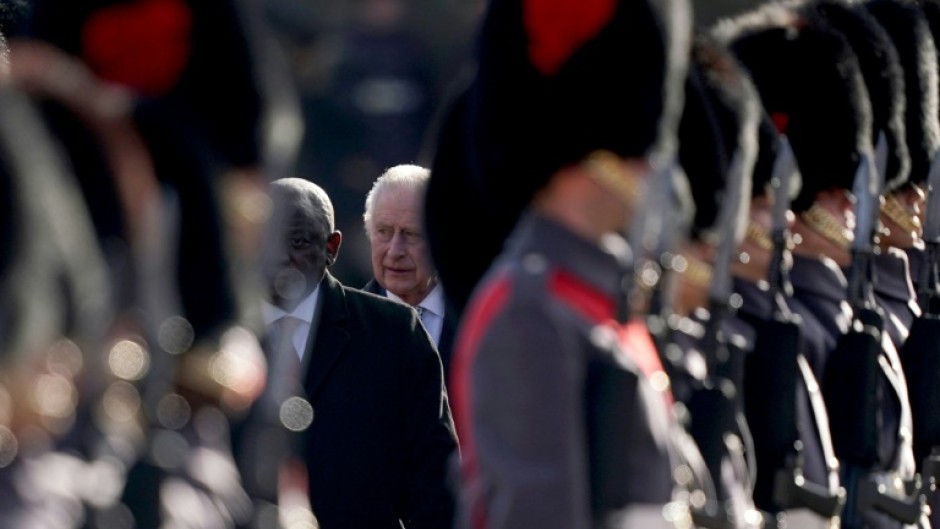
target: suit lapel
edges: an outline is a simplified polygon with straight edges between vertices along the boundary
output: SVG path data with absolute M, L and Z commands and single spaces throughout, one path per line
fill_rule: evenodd
M 451 358 L 454 341 L 459 321 L 456 311 L 452 305 L 447 304 L 445 308 L 445 315 L 441 334 L 438 345 L 438 349 L 444 370 L 445 376 L 449 375 Z
M 316 333 L 311 336 L 313 344 L 308 343 L 307 351 L 310 355 L 308 368 L 306 373 L 305 386 L 309 400 L 314 401 L 321 386 L 344 351 L 350 336 L 347 326 L 349 316 L 342 287 L 328 272 L 320 285 L 320 303 L 316 325 Z
M 449 306 L 446 310 L 439 342 L 441 349 L 450 349 L 456 333 L 457 323 L 457 319 L 453 314 L 453 312 Z

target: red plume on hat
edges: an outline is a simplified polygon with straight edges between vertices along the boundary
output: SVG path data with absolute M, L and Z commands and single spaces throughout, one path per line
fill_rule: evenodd
M 108 6 L 90 14 L 81 34 L 82 56 L 90 68 L 103 79 L 127 86 L 147 95 L 161 95 L 176 86 L 188 62 L 191 50 L 192 15 L 188 6 L 181 0 L 141 0 L 135 2 Z
M 616 9 L 616 0 L 527 0 L 524 4 L 524 25 L 529 38 L 529 58 L 533 65 L 546 76 L 554 75 L 579 47 L 592 38 L 605 26 L 609 23 Z

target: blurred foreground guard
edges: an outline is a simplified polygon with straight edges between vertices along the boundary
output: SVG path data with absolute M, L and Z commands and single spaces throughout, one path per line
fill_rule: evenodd
M 455 99 L 439 135 L 427 201 L 429 225 L 446 226 L 473 197 L 487 197 L 473 218 L 495 229 L 447 243 L 447 230 L 431 236 L 432 253 L 452 263 L 463 258 L 468 242 L 476 249 L 473 266 L 463 269 L 448 267 L 442 282 L 462 293 L 475 289 L 460 322 L 450 383 L 461 442 L 461 488 L 457 528 L 563 528 L 688 526 L 691 517 L 682 488 L 692 479 L 689 467 L 679 464 L 678 443 L 689 439 L 675 418 L 669 382 L 645 326 L 627 311 L 627 291 L 633 274 L 631 250 L 624 237 L 635 215 L 641 217 L 647 188 L 656 185 L 655 175 L 665 179 L 673 156 L 690 39 L 689 6 L 682 1 L 631 1 L 551 2 L 495 0 L 483 20 L 478 71 L 469 89 Z M 487 265 L 505 241 L 505 248 L 478 285 L 479 264 Z
M 83 0 L 77 1 L 37 0 L 24 27 L 24 41 L 48 43 L 80 61 L 100 80 L 124 88 L 133 95 L 133 119 L 150 152 L 169 215 L 178 215 L 177 226 L 169 225 L 168 244 L 177 244 L 169 280 L 177 292 L 176 299 L 161 300 L 160 310 L 177 310 L 191 324 L 197 340 L 245 316 L 246 306 L 253 307 L 255 277 L 242 267 L 252 263 L 243 245 L 238 228 L 263 221 L 263 184 L 291 172 L 301 130 L 290 114 L 296 105 L 288 77 L 265 29 L 258 21 L 259 3 L 255 0 Z
M 289 468 L 278 478 L 295 481 L 294 491 L 305 491 L 320 527 L 327 529 L 347 527 L 445 529 L 452 526 L 453 500 L 446 478 L 448 461 L 457 447 L 439 356 L 415 311 L 400 303 L 340 284 L 327 270 L 337 259 L 343 235 L 335 228 L 332 202 L 320 187 L 302 178 L 278 179 L 269 186 L 274 212 L 265 232 L 261 263 L 266 287 L 264 318 L 268 324 L 269 386 L 256 407 L 257 412 L 273 407 L 284 431 L 291 429 L 290 450 L 303 469 Z M 269 443 L 256 447 L 265 451 Z
M 287 171 L 298 136 L 290 121 L 277 123 L 291 105 L 286 77 L 278 77 L 277 57 L 270 55 L 263 30 L 252 21 L 252 1 L 186 2 L 175 0 L 58 2 L 38 1 L 14 46 L 17 67 L 42 105 L 45 119 L 67 154 L 88 202 L 96 205 L 95 225 L 111 271 L 121 313 L 113 322 L 116 332 L 109 349 L 86 358 L 96 365 L 107 352 L 112 374 L 120 380 L 105 384 L 85 412 L 95 418 L 100 406 L 120 404 L 124 418 L 107 424 L 80 422 L 105 429 L 93 440 L 76 438 L 76 446 L 91 456 L 102 439 L 124 448 L 119 457 L 129 471 L 122 497 L 126 516 L 139 528 L 178 524 L 227 528 L 249 523 L 254 511 L 235 468 L 228 440 L 229 420 L 244 411 L 263 386 L 263 357 L 254 333 L 260 326 L 248 303 L 256 294 L 254 262 L 261 224 L 266 214 L 264 190 L 265 178 Z M 109 112 L 127 119 L 122 128 L 108 125 Z M 139 363 L 130 370 L 115 359 Z M 86 109 L 72 101 L 85 97 Z
M 734 528 L 759 527 L 762 516 L 755 510 L 751 493 L 754 469 L 748 459 L 752 440 L 744 418 L 741 397 L 744 348 L 738 330 L 728 325 L 731 310 L 731 262 L 743 233 L 751 174 L 757 155 L 757 129 L 761 106 L 754 87 L 728 50 L 702 34 L 694 42 L 686 89 L 685 106 L 679 129 L 679 161 L 685 172 L 695 209 L 692 221 L 677 233 L 676 263 L 665 279 L 670 285 L 665 318 L 665 334 L 659 341 L 673 381 L 674 394 L 687 412 L 687 427 L 707 464 L 710 486 L 705 488 L 706 504 L 693 509 L 693 522 L 702 527 Z
M 83 364 L 103 347 L 112 311 L 106 295 L 110 288 L 104 258 L 98 249 L 88 210 L 34 105 L 5 78 L 0 93 L 0 158 L 0 192 L 4 205 L 0 228 L 3 234 L 0 252 L 0 468 L 0 526 L 16 529 L 78 528 L 88 521 L 82 479 L 93 468 L 100 470 L 101 504 L 113 504 L 123 479 L 121 465 L 108 460 L 97 466 L 87 465 L 80 455 L 59 449 L 63 437 L 73 428 L 79 407 L 87 405 L 83 378 L 95 378 L 101 366 Z

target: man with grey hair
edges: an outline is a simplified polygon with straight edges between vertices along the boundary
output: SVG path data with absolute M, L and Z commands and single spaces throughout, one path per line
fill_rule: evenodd
M 417 310 L 426 329 L 436 344 L 440 354 L 445 373 L 449 372 L 452 345 L 458 320 L 457 311 L 447 305 L 444 294 L 426 244 L 423 227 L 423 203 L 430 172 L 427 168 L 412 164 L 401 164 L 387 169 L 375 182 L 366 199 L 363 218 L 371 249 L 371 262 L 374 278 L 364 286 L 364 290 L 410 305 Z
M 437 352 L 414 311 L 396 303 L 341 284 L 327 271 L 337 258 L 343 234 L 336 230 L 332 202 L 322 188 L 300 177 L 274 180 L 269 187 L 273 209 L 262 240 L 261 269 L 268 296 L 263 306 L 270 366 L 264 406 L 279 408 L 284 426 L 297 432 L 291 443 L 293 454 L 304 462 L 310 505 L 322 529 L 342 527 L 449 529 L 453 514 L 453 499 L 446 480 L 448 460 L 456 449 L 456 437 Z M 297 427 L 284 422 L 284 404 L 303 398 L 316 411 L 311 423 Z

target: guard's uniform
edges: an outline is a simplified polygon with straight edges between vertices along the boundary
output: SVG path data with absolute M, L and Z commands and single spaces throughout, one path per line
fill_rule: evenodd
M 672 501 L 675 491 L 676 441 L 686 438 L 672 415 L 669 384 L 644 326 L 637 324 L 619 325 L 615 319 L 616 296 L 623 274 L 622 255 L 608 253 L 542 216 L 531 214 L 521 220 L 504 253 L 481 283 L 470 303 L 458 335 L 451 384 L 454 409 L 462 445 L 462 487 L 457 526 L 496 529 L 523 527 L 589 529 L 618 518 L 623 527 L 667 527 L 663 507 Z
M 834 460 L 834 452 L 830 435 L 828 418 L 817 378 L 812 371 L 810 357 L 819 357 L 820 352 L 811 344 L 818 343 L 818 338 L 823 332 L 813 318 L 801 320 L 799 326 L 801 349 L 796 353 L 798 366 L 795 384 L 795 425 L 801 446 L 800 453 L 802 474 L 808 481 L 824 488 L 833 494 L 837 492 L 839 484 L 837 464 Z M 751 334 L 741 333 L 742 338 L 752 337 L 746 345 L 746 352 L 753 353 L 759 322 L 772 319 L 772 303 L 767 291 L 760 288 L 757 284 L 736 278 L 734 282 L 734 290 L 741 298 L 742 303 L 733 319 L 751 327 Z M 782 468 L 765 468 L 760 463 L 765 460 L 761 454 L 761 439 L 755 436 L 758 465 L 754 496 L 759 508 L 775 511 L 774 484 L 775 474 Z M 825 526 L 832 521 L 817 515 L 793 512 L 787 515 L 808 517 L 819 526 Z M 796 303 L 788 302 L 789 307 L 795 312 L 805 310 Z
M 852 311 L 846 300 L 847 281 L 841 269 L 831 260 L 825 261 L 794 255 L 790 277 L 793 288 L 793 297 L 806 311 L 799 314 L 804 317 L 810 316 L 818 322 L 825 335 L 818 343 L 823 346 L 821 355 L 808 358 L 818 380 L 822 380 L 828 353 L 834 349 L 839 337 L 848 332 L 851 321 Z
M 920 277 L 921 267 L 925 266 L 926 254 L 922 249 L 912 248 L 901 250 L 889 247 L 887 255 L 879 256 L 875 261 L 875 296 L 880 306 L 885 310 L 888 321 L 887 327 L 898 352 L 902 348 L 915 319 L 921 317 L 922 311 L 917 301 L 915 284 Z M 935 489 L 927 493 L 928 503 L 931 509 L 930 522 L 932 527 L 940 526 L 940 489 Z M 916 445 L 922 439 L 915 439 L 915 464 L 922 465 L 930 449 Z M 916 392 L 912 384 L 909 395 L 911 399 L 926 398 Z M 929 475 L 920 477 L 924 480 L 930 479 Z M 917 410 L 917 402 L 913 407 Z
M 747 449 L 753 444 L 746 424 L 740 399 L 741 381 L 740 372 L 732 366 L 738 363 L 746 346 L 747 339 L 742 333 L 754 335 L 736 321 L 725 319 L 721 322 L 721 339 L 728 352 L 729 358 L 721 373 L 709 373 L 707 355 L 701 347 L 710 315 L 704 310 L 698 310 L 686 318 L 671 318 L 670 346 L 678 347 L 681 352 L 681 361 L 673 366 L 673 377 L 677 399 L 689 410 L 687 427 L 704 459 L 708 470 L 704 475 L 713 482 L 714 489 L 706 492 L 706 510 L 730 527 L 740 528 L 757 527 L 759 523 L 752 495 L 754 469 L 748 459 Z M 728 381 L 734 385 L 734 391 L 729 391 Z M 668 355 L 677 356 L 677 350 Z
M 909 268 L 909 275 L 914 292 L 919 292 L 921 278 L 926 259 L 926 253 L 923 249 L 917 248 L 909 248 L 904 250 L 907 256 Z
M 914 248 L 905 250 L 890 248 L 874 259 L 875 273 L 874 292 L 878 303 L 886 313 L 886 326 L 897 351 L 901 351 L 915 319 L 921 316 L 922 312 L 917 300 L 914 282 L 925 258 L 925 253 L 921 250 Z M 930 516 L 931 527 L 937 527 L 940 522 L 940 490 L 934 489 L 927 494 L 931 511 Z M 915 451 L 915 465 L 923 464 L 918 459 L 924 458 Z M 920 398 L 913 389 L 908 396 L 913 399 Z M 926 480 L 929 476 L 921 476 Z
M 885 311 L 886 321 L 886 329 L 896 350 L 900 351 L 909 333 L 912 323 L 921 313 L 916 297 L 911 278 L 907 255 L 904 251 L 894 248 L 890 248 L 877 255 L 873 256 L 874 276 L 874 292 L 877 303 Z
M 879 362 L 887 383 L 883 385 L 887 390 L 878 413 L 881 426 L 878 447 L 878 460 L 872 468 L 861 469 L 842 462 L 841 474 L 843 483 L 849 485 L 857 481 L 849 475 L 854 472 L 862 476 L 857 480 L 872 479 L 885 485 L 887 493 L 900 497 L 906 496 L 903 482 L 913 479 L 914 473 L 911 431 L 911 418 L 906 386 L 897 352 L 885 332 L 882 336 L 882 354 L 885 362 Z M 845 299 L 847 284 L 844 274 L 833 262 L 817 260 L 795 255 L 791 276 L 795 298 L 803 309 L 799 309 L 804 320 L 814 318 L 828 334 L 820 344 L 824 347 L 821 364 L 812 365 L 817 378 L 821 380 L 825 365 L 840 336 L 848 331 L 852 313 Z M 873 511 L 855 512 L 857 499 L 856 491 L 848 490 L 843 527 L 895 528 L 905 527 L 902 523 L 884 514 Z M 859 526 L 851 520 L 858 520 Z M 820 358 L 810 359 L 817 362 Z

